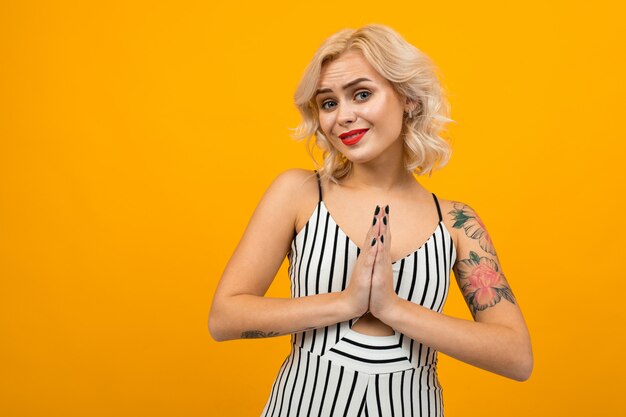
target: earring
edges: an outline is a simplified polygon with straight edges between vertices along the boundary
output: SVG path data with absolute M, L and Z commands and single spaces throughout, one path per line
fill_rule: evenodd
M 407 117 L 410 119 L 413 117 L 412 111 L 410 108 L 408 111 Z

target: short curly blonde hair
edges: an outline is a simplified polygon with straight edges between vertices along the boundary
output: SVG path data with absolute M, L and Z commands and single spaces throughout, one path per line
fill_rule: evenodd
M 303 120 L 297 127 L 293 136 L 297 139 L 307 139 L 308 149 L 318 170 L 325 176 L 336 182 L 350 172 L 352 163 L 330 144 L 320 128 L 318 108 L 315 102 L 315 92 L 318 87 L 322 67 L 345 52 L 356 50 L 361 52 L 370 65 L 392 84 L 397 93 L 417 105 L 416 110 L 417 114 L 410 118 L 405 115 L 403 120 L 404 160 L 406 169 L 419 175 L 432 174 L 433 170 L 443 167 L 449 160 L 451 152 L 450 144 L 440 136 L 446 124 L 452 121 L 449 117 L 449 107 L 442 87 L 437 76 L 437 69 L 426 55 L 403 39 L 397 32 L 385 25 L 371 24 L 358 29 L 344 29 L 330 36 L 320 47 L 307 67 L 295 93 L 295 102 Z M 313 156 L 313 150 L 315 146 L 321 149 L 323 157 L 322 166 Z

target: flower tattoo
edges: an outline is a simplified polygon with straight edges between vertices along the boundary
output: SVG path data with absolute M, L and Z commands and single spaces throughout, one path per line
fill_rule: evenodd
M 504 298 L 515 305 L 515 299 L 511 290 L 508 286 L 504 275 L 499 269 L 497 262 L 487 257 L 480 257 L 475 252 L 471 251 L 470 258 L 459 261 L 456 272 L 460 283 L 462 283 L 461 290 L 474 317 L 477 311 L 482 311 L 497 304 Z
M 497 255 L 491 239 L 482 221 L 470 207 L 461 203 L 454 203 L 454 209 L 448 213 L 454 218 L 453 227 L 458 229 L 463 228 L 467 236 L 473 239 L 477 239 L 481 248 L 492 255 Z

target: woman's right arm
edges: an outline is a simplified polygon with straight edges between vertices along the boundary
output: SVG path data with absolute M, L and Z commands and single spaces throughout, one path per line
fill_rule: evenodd
M 252 338 L 282 335 L 325 326 L 354 318 L 366 313 L 369 297 L 369 276 L 375 257 L 376 246 L 371 246 L 366 256 L 361 256 L 355 267 L 350 284 L 346 291 L 295 298 L 274 298 L 264 297 L 288 252 L 293 238 L 299 206 L 294 201 L 302 201 L 301 196 L 314 185 L 314 195 L 317 196 L 316 177 L 309 171 L 294 169 L 280 174 L 266 191 L 250 220 L 242 238 L 225 268 L 215 293 L 209 319 L 209 329 L 213 338 L 218 341 L 241 338 Z M 369 242 L 376 234 L 373 226 L 368 235 Z

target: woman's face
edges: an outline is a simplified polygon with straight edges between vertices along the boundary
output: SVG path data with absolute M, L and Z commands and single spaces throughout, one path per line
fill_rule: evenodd
M 358 51 L 348 51 L 323 66 L 315 99 L 319 114 L 320 127 L 325 136 L 336 149 L 354 163 L 365 163 L 377 160 L 402 159 L 403 145 L 400 135 L 402 130 L 404 111 L 408 106 L 392 86 L 390 82 L 380 75 Z

